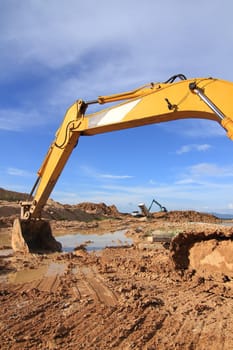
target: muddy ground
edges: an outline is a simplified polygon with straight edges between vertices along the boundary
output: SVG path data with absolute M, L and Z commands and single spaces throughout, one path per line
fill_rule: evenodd
M 231 243 L 232 228 L 224 226 L 214 217 L 201 221 L 201 216 L 195 216 L 196 221 L 190 219 L 187 213 L 182 213 L 179 220 L 177 214 L 164 217 L 160 214 L 148 220 L 144 218 L 133 218 L 126 216 L 98 221 L 84 222 L 72 221 L 52 222 L 53 231 L 59 241 L 59 234 L 74 232 L 86 232 L 88 242 L 88 233 L 97 233 L 112 232 L 123 229 L 127 230 L 126 234 L 134 239 L 132 245 L 120 245 L 113 248 L 109 247 L 97 252 L 87 252 L 83 246 L 69 253 L 37 254 L 24 255 L 14 254 L 9 250 L 11 228 L 5 227 L 0 228 L 0 299 L 1 303 L 0 324 L 0 349 L 139 349 L 151 350 L 156 349 L 233 349 L 233 259 L 222 262 L 219 256 L 215 256 L 212 264 L 199 266 L 193 254 L 192 260 L 196 265 L 183 269 L 176 269 L 169 248 L 170 237 L 180 232 L 193 233 L 226 233 L 230 239 L 223 244 Z M 230 249 L 228 244 L 221 249 Z M 219 266 L 226 267 L 221 270 Z M 220 241 L 215 244 L 221 245 Z

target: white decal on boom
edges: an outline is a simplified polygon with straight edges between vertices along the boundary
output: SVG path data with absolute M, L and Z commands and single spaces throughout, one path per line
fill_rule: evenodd
M 138 99 L 121 105 L 117 107 L 114 107 L 105 111 L 95 113 L 94 115 L 89 117 L 88 124 L 88 128 L 93 128 L 97 126 L 112 124 L 122 121 L 125 116 L 142 100 Z

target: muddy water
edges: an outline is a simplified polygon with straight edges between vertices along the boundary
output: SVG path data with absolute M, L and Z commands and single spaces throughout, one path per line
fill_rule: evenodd
M 56 238 L 62 245 L 63 252 L 70 252 L 74 250 L 77 246 L 81 245 L 85 245 L 87 251 L 98 251 L 110 246 L 117 246 L 128 245 L 132 244 L 132 239 L 125 236 L 126 230 L 120 230 L 113 233 L 109 233 L 101 235 L 95 234 L 76 234 L 60 236 Z
M 14 273 L 9 273 L 7 277 L 8 281 L 8 282 L 16 284 L 26 283 L 38 280 L 44 277 L 48 277 L 57 275 L 58 276 L 64 274 L 66 267 L 67 267 L 65 263 L 59 263 L 51 262 L 47 265 L 45 265 L 37 268 L 29 269 L 25 269 L 18 271 Z
M 36 280 L 44 276 L 48 268 L 48 266 L 44 266 L 34 269 L 26 269 L 12 273 L 8 274 L 8 281 L 11 283 L 25 283 L 30 282 L 34 280 Z
M 109 246 L 127 246 L 132 244 L 132 239 L 126 237 L 124 233 L 128 230 L 120 230 L 113 233 L 109 233 L 101 235 L 95 234 L 90 235 L 80 234 L 75 234 L 56 237 L 62 243 L 63 251 L 64 253 L 73 251 L 77 246 L 81 245 L 85 245 L 87 251 L 99 251 Z M 23 269 L 16 272 L 11 272 L 0 277 L 0 282 L 4 281 L 9 283 L 18 284 L 23 284 L 41 280 L 46 279 L 51 279 L 64 274 L 67 268 L 67 263 L 55 262 L 49 261 L 44 265 L 37 267 Z M 4 257 L 12 256 L 14 251 L 10 250 L 1 250 L 1 256 Z
M 227 222 L 222 222 L 221 225 L 226 226 L 233 227 L 233 222 L 229 222 L 225 221 Z

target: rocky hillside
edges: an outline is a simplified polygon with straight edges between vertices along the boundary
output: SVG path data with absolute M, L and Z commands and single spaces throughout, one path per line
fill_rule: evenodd
M 81 221 L 88 222 L 93 220 L 100 219 L 106 217 L 116 217 L 121 216 L 117 209 L 114 205 L 108 206 L 103 203 L 81 203 L 76 205 L 62 204 L 49 199 L 44 209 L 42 217 L 51 220 L 58 220 Z M 10 191 L 5 190 L 1 188 L 0 191 L 0 227 L 12 225 L 12 223 L 15 217 L 20 215 L 20 207 L 18 203 L 19 200 L 27 200 L 29 196 L 27 194 Z
M 105 218 L 122 218 L 124 214 L 119 212 L 115 205 L 108 206 L 104 203 L 92 203 L 88 202 L 72 205 L 59 203 L 49 199 L 43 211 L 43 217 L 50 220 L 61 221 L 61 220 L 89 222 L 93 220 L 99 220 Z M 9 191 L 0 188 L 0 227 L 11 226 L 15 217 L 20 215 L 20 207 L 18 203 L 19 200 L 24 200 L 28 199 L 28 194 Z M 166 213 L 162 212 L 157 212 L 153 213 L 153 218 L 161 221 L 178 222 L 196 222 L 217 223 L 221 221 L 215 216 L 210 214 L 193 211 L 171 211 Z
M 28 200 L 29 196 L 29 194 L 6 190 L 2 188 L 0 188 L 0 200 L 11 202 L 23 200 Z

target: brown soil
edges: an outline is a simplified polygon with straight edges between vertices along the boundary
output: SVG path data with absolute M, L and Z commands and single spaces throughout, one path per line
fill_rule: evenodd
M 110 248 L 106 248 L 100 252 L 87 253 L 83 247 L 78 247 L 71 253 L 55 253 L 48 255 L 29 254 L 22 256 L 0 249 L 0 296 L 1 304 L 0 325 L 0 349 L 7 349 L 136 349 L 204 349 L 233 349 L 232 325 L 233 321 L 233 288 L 232 229 L 219 224 L 219 220 L 214 217 L 194 212 L 174 212 L 172 213 L 158 213 L 148 220 L 144 218 L 139 219 L 117 213 L 116 217 L 103 220 L 88 221 L 51 221 L 54 234 L 75 232 L 96 233 L 113 232 L 120 229 L 128 229 L 127 234 L 133 238 L 133 246 Z M 2 227 L 0 231 L 0 244 L 3 249 L 9 246 L 10 228 Z M 170 237 L 176 234 L 169 250 L 168 243 L 161 243 L 149 238 Z M 203 236 L 208 239 L 203 245 Z M 188 243 L 185 247 L 184 238 Z

